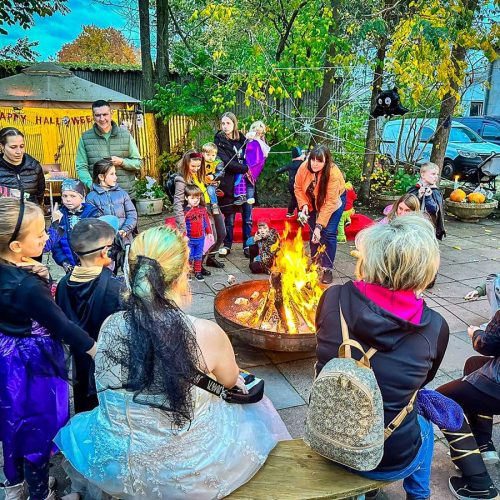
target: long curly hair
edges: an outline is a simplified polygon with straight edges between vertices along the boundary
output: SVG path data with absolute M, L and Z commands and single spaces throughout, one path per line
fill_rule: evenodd
M 125 299 L 125 321 L 128 332 L 126 346 L 111 345 L 105 355 L 125 367 L 126 379 L 122 381 L 122 388 L 134 393 L 134 402 L 156 407 L 171 414 L 172 423 L 180 427 L 193 419 L 194 402 L 191 393 L 192 381 L 199 370 L 206 370 L 193 326 L 177 304 L 175 299 L 187 290 L 188 248 L 180 233 L 168 227 L 156 227 L 147 230 L 137 236 L 130 249 L 128 279 L 129 291 Z

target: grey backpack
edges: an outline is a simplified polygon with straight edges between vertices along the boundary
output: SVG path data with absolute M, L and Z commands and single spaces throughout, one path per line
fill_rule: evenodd
M 371 347 L 366 353 L 360 343 L 349 338 L 348 328 L 340 308 L 340 314 L 343 342 L 339 348 L 338 357 L 331 360 L 325 365 L 313 384 L 306 422 L 304 441 L 316 452 L 331 460 L 356 470 L 366 471 L 375 469 L 382 459 L 384 450 L 384 442 L 397 428 L 412 410 L 416 392 L 412 397 L 409 403 L 384 430 L 384 413 L 382 396 L 369 360 L 378 351 Z M 360 362 L 351 357 L 351 346 L 363 353 Z

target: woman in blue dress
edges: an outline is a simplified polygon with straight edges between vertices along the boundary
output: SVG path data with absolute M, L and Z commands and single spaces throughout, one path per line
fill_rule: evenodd
M 214 377 L 227 388 L 242 384 L 232 347 L 225 333 L 213 322 L 184 315 L 179 307 L 188 296 L 188 247 L 180 233 L 170 228 L 156 227 L 139 234 L 132 244 L 128 261 L 131 269 L 127 272 L 130 291 L 125 311 L 112 315 L 101 327 L 95 361 L 95 374 L 99 405 L 95 410 L 77 415 L 59 433 L 55 441 L 67 459 L 66 467 L 74 488 L 85 498 L 100 499 L 109 495 L 122 499 L 204 499 L 223 498 L 250 479 L 262 465 L 278 440 L 290 438 L 281 419 L 268 399 L 249 405 L 230 404 L 189 383 L 200 369 Z

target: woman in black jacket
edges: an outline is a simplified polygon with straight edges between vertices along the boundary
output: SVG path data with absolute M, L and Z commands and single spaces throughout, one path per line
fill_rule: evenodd
M 497 463 L 500 459 L 492 441 L 493 415 L 500 415 L 500 310 L 497 310 L 494 316 L 484 330 L 476 326 L 469 326 L 468 330 L 474 349 L 483 356 L 473 356 L 466 361 L 464 368 L 464 378 L 450 382 L 438 388 L 437 391 L 454 400 L 462 407 L 468 418 L 471 428 L 480 450 L 484 461 L 488 463 Z
M 246 144 L 245 136 L 238 129 L 238 124 L 236 116 L 230 112 L 225 112 L 221 118 L 221 130 L 215 135 L 214 142 L 217 146 L 218 150 L 218 156 L 222 161 L 224 165 L 224 177 L 222 177 L 219 189 L 224 193 L 219 202 L 220 209 L 224 215 L 226 230 L 226 236 L 224 240 L 224 247 L 219 250 L 219 255 L 226 256 L 230 251 L 233 243 L 234 225 L 236 210 L 234 191 L 235 174 L 244 174 L 248 171 L 248 167 L 244 161 L 244 156 Z M 245 247 L 246 241 L 250 238 L 252 230 L 252 206 L 246 202 L 242 204 L 242 226 L 244 250 L 245 256 L 249 257 L 248 248 Z
M 13 127 L 6 127 L 0 130 L 0 186 L 22 190 L 29 194 L 29 200 L 34 202 L 40 206 L 43 205 L 45 190 L 45 180 L 42 168 L 40 164 L 36 159 L 25 153 L 24 135 L 17 129 Z
M 370 361 L 381 392 L 384 406 L 385 427 L 407 406 L 414 393 L 433 379 L 441 363 L 448 343 L 449 329 L 445 319 L 426 305 L 420 295 L 435 278 L 439 264 L 439 248 L 432 224 L 419 214 L 397 218 L 388 224 L 373 226 L 360 233 L 356 242 L 360 253 L 356 272 L 358 280 L 329 288 L 324 293 L 318 307 L 316 320 L 317 338 L 317 375 L 327 362 L 337 357 L 342 338 L 340 319 L 340 305 L 346 321 L 351 339 L 360 343 L 366 353 L 371 348 L 378 349 Z M 375 470 L 358 473 L 372 479 L 383 480 L 404 480 L 403 484 L 409 500 L 430 498 L 430 478 L 434 437 L 431 423 L 413 409 L 385 442 L 383 458 Z M 473 485 L 489 491 L 488 495 L 480 498 L 495 498 L 497 493 L 487 473 L 479 454 L 474 454 L 474 468 L 464 470 L 460 461 L 455 462 L 465 474 L 470 474 Z M 452 477 L 450 483 L 465 480 Z M 475 444 L 471 449 L 473 454 L 478 450 Z M 353 354 L 359 359 L 360 355 L 353 349 Z

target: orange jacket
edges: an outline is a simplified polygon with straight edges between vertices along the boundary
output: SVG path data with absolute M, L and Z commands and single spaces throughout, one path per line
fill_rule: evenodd
M 332 163 L 325 201 L 319 209 L 316 222 L 324 227 L 328 224 L 331 216 L 336 210 L 340 208 L 342 203 L 339 197 L 345 192 L 345 181 L 342 173 L 338 167 Z M 313 211 L 313 204 L 306 192 L 308 187 L 314 180 L 315 174 L 308 170 L 306 160 L 298 169 L 295 179 L 294 189 L 300 211 L 304 205 L 308 205 L 309 213 Z M 319 190 L 319 183 L 323 170 L 318 173 L 318 178 L 313 192 L 317 201 Z

